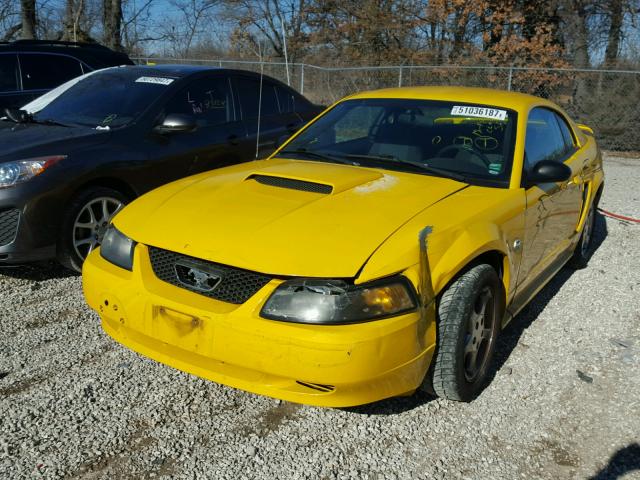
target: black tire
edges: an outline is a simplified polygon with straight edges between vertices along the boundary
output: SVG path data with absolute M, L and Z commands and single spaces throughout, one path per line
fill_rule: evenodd
M 597 207 L 597 203 L 593 202 L 589 209 L 580 238 L 576 245 L 572 256 L 567 264 L 571 268 L 577 270 L 585 268 L 593 252 L 593 233 L 595 225 L 595 214 Z
M 113 209 L 118 202 L 123 206 L 129 201 L 126 195 L 114 189 L 103 187 L 91 187 L 80 192 L 72 199 L 64 213 L 58 237 L 57 248 L 57 258 L 59 263 L 68 268 L 77 272 L 81 272 L 83 261 L 90 250 L 100 243 L 106 226 L 111 218 L 105 218 L 97 224 L 95 229 L 88 228 L 80 230 L 76 228 L 80 214 L 85 215 L 86 208 L 94 202 L 102 201 L 102 199 L 111 199 L 114 203 L 109 203 Z M 85 248 L 76 247 L 75 240 L 79 232 L 86 233 L 87 237 L 95 237 L 95 244 L 90 244 Z
M 498 275 L 492 265 L 480 264 L 460 275 L 442 294 L 438 306 L 438 322 L 437 345 L 430 371 L 429 386 L 437 396 L 451 400 L 468 402 L 473 400 L 485 387 L 501 322 L 503 305 L 501 298 L 502 290 Z M 477 349 L 476 356 L 471 350 Z

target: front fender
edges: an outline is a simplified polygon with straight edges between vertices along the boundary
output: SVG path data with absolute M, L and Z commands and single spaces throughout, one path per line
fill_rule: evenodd
M 428 237 L 427 251 L 434 293 L 438 294 L 458 273 L 480 256 L 489 252 L 495 252 L 503 257 L 502 272 L 507 299 L 513 291 L 522 252 L 513 247 L 516 240 L 521 239 L 524 231 L 525 198 L 521 189 L 493 191 L 485 188 L 470 188 L 434 205 L 412 219 L 385 241 L 370 258 L 361 271 L 356 282 L 360 283 L 401 272 L 409 272 L 409 278 L 419 278 L 413 271 L 419 270 L 420 259 L 419 234 L 428 225 L 432 230 Z

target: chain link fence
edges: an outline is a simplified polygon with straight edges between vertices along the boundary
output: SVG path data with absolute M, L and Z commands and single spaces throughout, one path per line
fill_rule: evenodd
M 315 103 L 328 105 L 345 96 L 359 91 L 400 86 L 443 85 L 486 87 L 527 93 L 550 99 L 564 108 L 577 122 L 587 124 L 593 128 L 602 148 L 619 151 L 640 151 L 640 136 L 634 130 L 640 123 L 640 71 L 614 70 L 559 69 L 479 66 L 394 66 L 372 67 L 324 67 L 299 63 L 269 62 L 222 60 L 152 58 L 137 58 L 137 62 L 143 64 L 197 64 L 255 71 L 278 79 L 289 84 Z

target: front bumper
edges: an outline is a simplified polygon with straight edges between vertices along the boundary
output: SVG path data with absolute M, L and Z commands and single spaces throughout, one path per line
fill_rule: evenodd
M 62 211 L 62 203 L 59 192 L 48 189 L 47 184 L 39 179 L 35 179 L 10 188 L 0 188 L 0 265 L 12 265 L 37 261 L 54 259 L 56 255 L 56 242 Z
M 87 303 L 100 314 L 104 330 L 117 341 L 142 354 L 165 364 L 210 380 L 252 392 L 299 403 L 321 406 L 338 407 L 358 405 L 412 392 L 421 384 L 432 357 L 435 344 L 435 321 L 421 318 L 418 311 L 387 319 L 351 325 L 335 326 L 304 325 L 268 320 L 259 316 L 261 306 L 281 280 L 273 280 L 241 306 L 220 302 L 166 283 L 156 278 L 151 267 L 146 246 L 137 245 L 134 257 L 134 272 L 128 272 L 104 260 L 97 250 L 88 257 L 83 267 L 83 287 Z

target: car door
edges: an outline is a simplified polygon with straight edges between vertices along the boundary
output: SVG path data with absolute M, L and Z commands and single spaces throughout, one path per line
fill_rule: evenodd
M 518 276 L 518 284 L 523 285 L 532 281 L 563 254 L 565 254 L 578 222 L 582 201 L 581 163 L 578 159 L 577 150 L 572 142 L 568 142 L 562 132 L 560 121 L 564 121 L 558 113 L 546 108 L 538 107 L 531 110 L 528 118 L 525 142 L 525 162 L 523 178 L 526 196 L 525 229 L 521 264 Z M 541 160 L 549 160 L 566 163 L 573 171 L 569 180 L 558 183 L 526 185 L 527 172 Z
M 157 176 L 156 167 L 160 164 L 165 171 L 165 182 L 189 175 L 239 162 L 243 159 L 239 148 L 240 142 L 246 135 L 243 124 L 237 118 L 229 77 L 224 74 L 213 74 L 193 80 L 168 99 L 158 118 L 158 123 L 168 115 L 177 114 L 193 117 L 197 126 L 194 131 L 166 134 L 157 134 L 152 131 L 147 139 L 150 174 Z
M 25 97 L 25 104 L 52 89 L 71 79 L 81 75 L 84 73 L 81 63 L 76 59 L 72 57 L 59 54 L 37 53 L 22 53 L 18 54 L 23 90 Z
M 18 108 L 29 101 L 24 99 L 24 95 L 21 89 L 17 55 L 10 53 L 5 54 L 0 54 L 0 108 Z
M 302 120 L 293 110 L 281 111 L 276 84 L 267 78 L 263 78 L 262 87 L 262 95 L 260 95 L 260 79 L 252 76 L 235 75 L 235 84 L 243 121 L 248 135 L 247 140 L 248 144 L 254 148 L 254 156 L 256 144 L 258 144 L 258 158 L 264 158 L 275 151 L 279 138 L 293 134 L 302 124 Z M 258 130 L 259 124 L 259 139 L 257 138 Z

